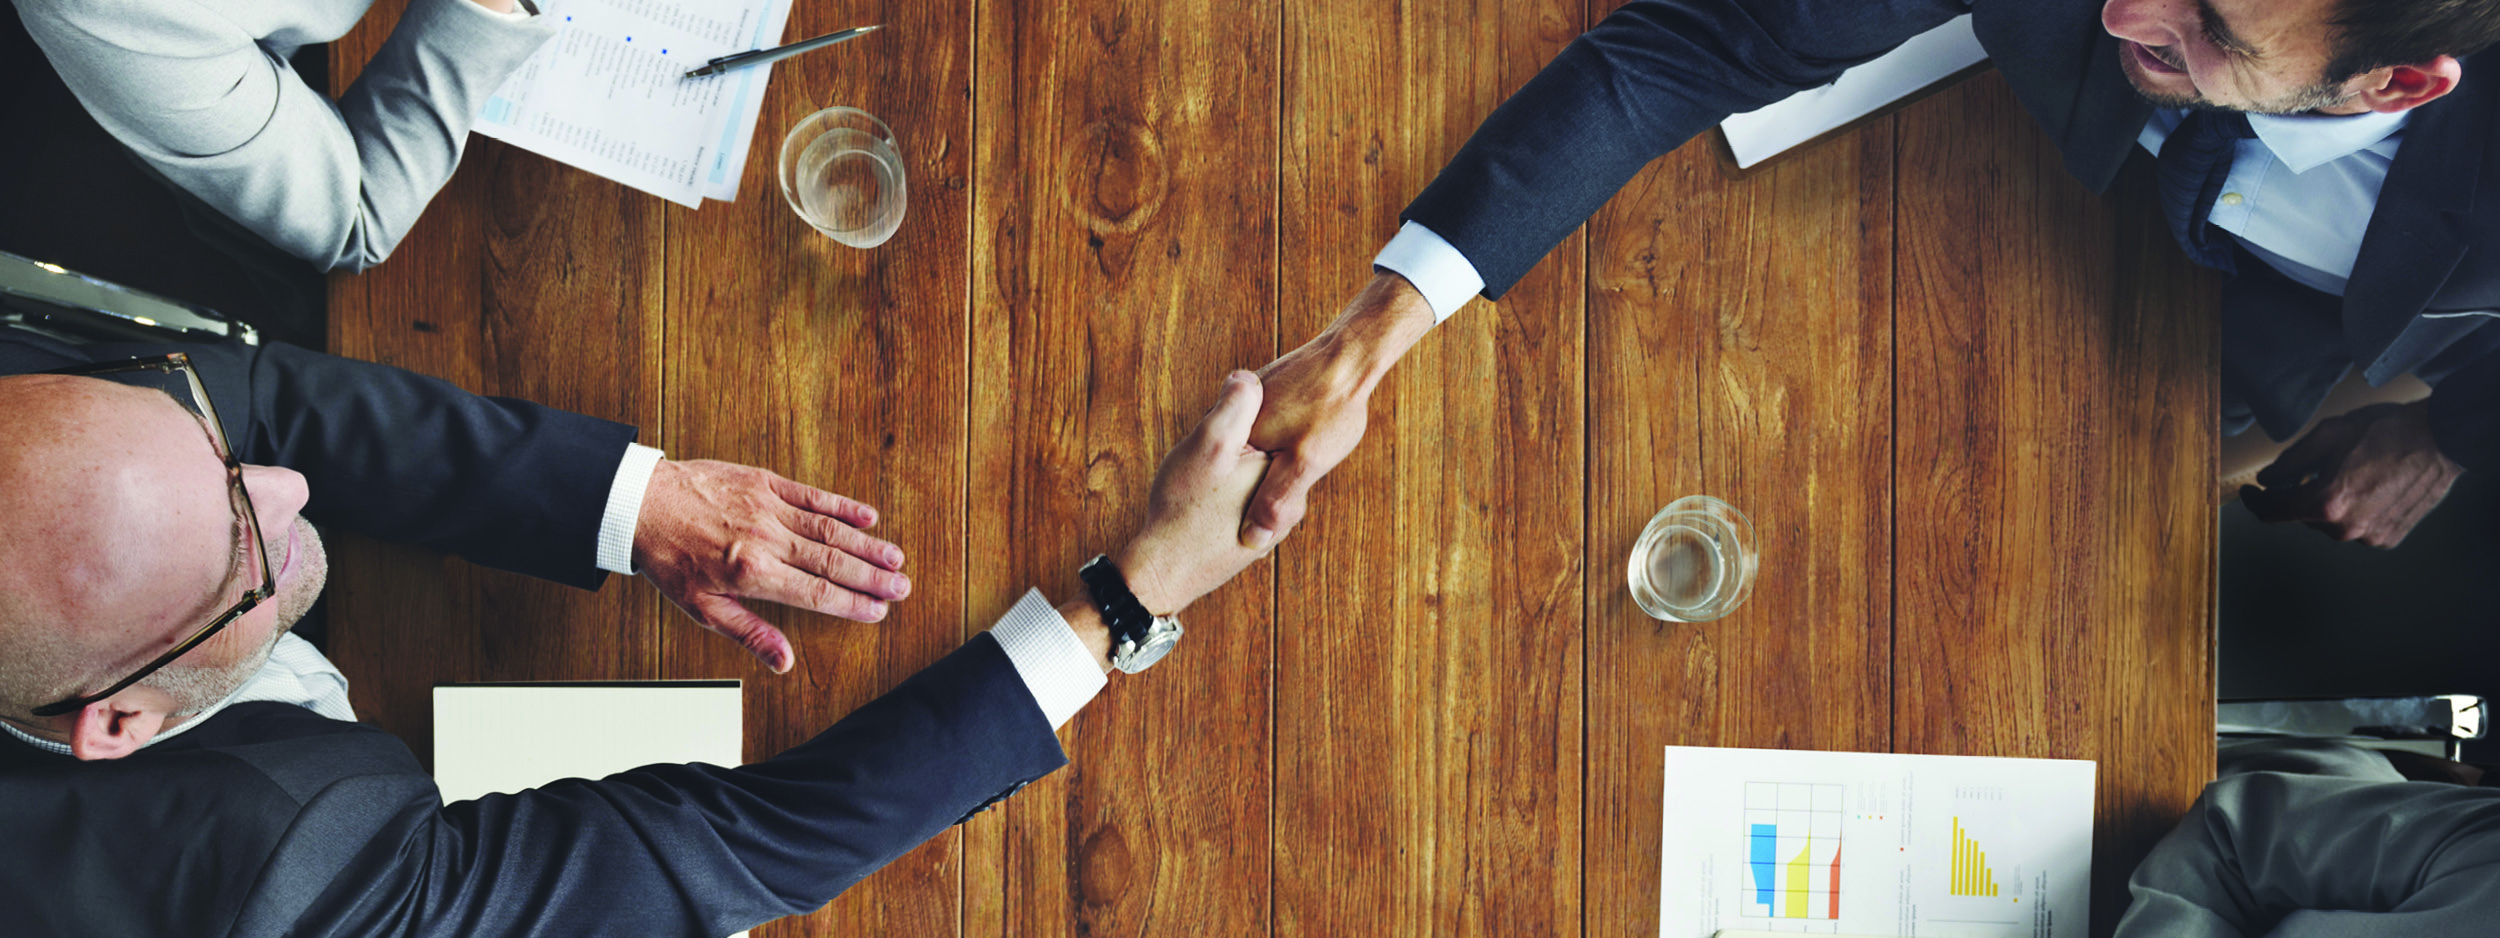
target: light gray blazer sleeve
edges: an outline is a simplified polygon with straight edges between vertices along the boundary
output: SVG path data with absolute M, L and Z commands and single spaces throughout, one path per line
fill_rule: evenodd
M 383 47 L 336 104 L 309 89 L 284 59 L 219 10 L 196 0 L 15 0 L 29 32 L 91 115 L 117 139 L 168 178 L 280 248 L 326 270 L 361 270 L 386 258 L 455 169 L 474 116 L 495 88 L 556 30 L 540 17 L 503 17 L 466 0 L 413 0 Z
M 2121 938 L 2242 938 L 2340 938 L 2486 934 L 2500 921 L 2500 789 L 2259 772 L 2226 777 L 2210 785 L 2176 830 L 2161 841 L 2129 880 L 2133 901 L 2115 932 Z

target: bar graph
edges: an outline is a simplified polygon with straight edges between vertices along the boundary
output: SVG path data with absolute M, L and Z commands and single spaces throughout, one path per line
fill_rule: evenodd
M 1748 884 L 1744 913 L 1747 917 L 1838 920 L 1841 916 L 1841 875 L 1843 800 L 1845 785 L 1748 782 L 1745 797 L 1745 850 Z
M 1661 795 L 1658 938 L 1891 936 L 1907 938 L 2088 938 L 2095 768 L 2090 762 L 1878 753 L 1666 747 Z
M 1975 840 L 1971 839 L 1958 816 L 1952 822 L 1952 848 L 1948 894 L 1956 896 L 1993 897 L 1998 896 L 1998 885 L 1993 872 L 1988 864 L 1986 853 Z

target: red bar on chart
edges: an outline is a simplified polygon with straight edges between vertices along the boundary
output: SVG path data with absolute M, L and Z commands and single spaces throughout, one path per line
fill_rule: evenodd
M 1840 851 L 1836 846 L 1830 867 L 1829 910 L 1828 918 L 1836 920 L 1840 917 L 1840 872 L 1841 868 Z

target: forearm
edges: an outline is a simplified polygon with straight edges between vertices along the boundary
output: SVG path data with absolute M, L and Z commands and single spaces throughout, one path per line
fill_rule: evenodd
M 375 850 L 414 850 L 418 874 L 441 888 L 411 890 L 422 901 L 369 903 L 383 919 L 365 930 L 435 934 L 395 918 L 414 915 L 470 935 L 521 934 L 530 923 L 561 922 L 575 934 L 729 934 L 782 916 L 810 912 L 915 847 L 1066 763 L 1055 736 L 996 642 L 980 635 L 807 741 L 762 762 L 736 768 L 697 764 L 648 766 L 596 780 L 564 780 L 519 793 L 452 804 L 412 833 L 413 847 L 378 837 Z
M 260 43 L 266 40 L 210 5 L 181 3 L 98 5 L 59 0 L 19 0 L 28 28 L 74 93 L 101 125 L 150 168 L 278 248 L 323 268 L 361 269 L 388 254 L 455 168 L 473 116 L 503 79 L 554 32 L 536 18 L 500 16 L 475 0 L 413 0 L 390 38 L 335 107 Z
M 386 259 L 456 169 L 475 116 L 505 79 L 556 32 L 543 17 L 514 16 L 514 0 L 415 0 L 391 35 L 354 84 L 341 95 L 329 124 L 344 124 L 344 135 L 332 132 L 328 147 L 352 185 L 338 187 L 335 220 L 321 242 L 298 251 L 333 269 L 359 270 Z
M 430 376 L 272 343 L 256 348 L 230 342 L 187 347 L 243 461 L 296 469 L 309 479 L 313 499 L 304 513 L 318 523 L 397 542 L 455 553 L 485 565 L 593 589 L 605 577 L 595 565 L 597 537 L 611 479 L 636 431 L 632 427 L 513 399 L 482 397 Z
M 1484 296 L 1497 298 L 1645 166 L 1734 113 L 1750 111 L 1833 79 L 1842 71 L 1890 50 L 1911 37 L 1969 10 L 1964 0 L 1631 0 L 1571 44 L 1485 121 L 1450 162 L 1400 216 L 1428 226 L 1467 256 L 1485 281 Z
M 1056 608 L 1091 656 L 1094 663 L 1107 675 L 1112 669 L 1110 662 L 1111 638 L 1098 610 L 1085 597 L 1077 596 L 1059 604 Z
M 1435 325 L 1435 314 L 1421 295 L 1403 276 L 1379 270 L 1326 329 L 1307 345 L 1326 365 L 1330 385 L 1367 397 L 1397 362 Z

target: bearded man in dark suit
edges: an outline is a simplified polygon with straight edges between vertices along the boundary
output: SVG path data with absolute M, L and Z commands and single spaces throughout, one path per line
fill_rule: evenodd
M 1497 298 L 1646 164 L 1724 119 L 1820 84 L 1964 12 L 2013 91 L 2063 152 L 2068 170 L 2095 192 L 2107 187 L 2136 147 L 2158 154 L 2163 207 L 2181 247 L 2200 263 L 2233 273 L 2223 297 L 2223 424 L 2228 435 L 2259 427 L 2278 440 L 2295 435 L 2348 371 L 2377 386 L 2411 373 L 2435 389 L 2425 401 L 2368 407 L 2324 422 L 2263 471 L 2243 499 L 2262 519 L 2307 522 L 2339 538 L 2392 547 L 2441 499 L 2462 470 L 2500 468 L 2500 234 L 2500 198 L 2484 204 L 2478 193 L 2500 186 L 2500 149 L 2488 146 L 2500 80 L 2472 79 L 2465 58 L 2500 39 L 2500 0 L 1632 0 L 1577 40 L 1489 118 L 1402 216 L 1406 225 L 1375 259 L 1375 274 L 1328 329 L 1267 368 L 1268 397 L 1251 442 L 1278 457 L 1242 525 L 1245 544 L 1269 543 L 1300 521 L 1309 488 L 1360 443 L 1370 391 L 1414 342 L 1476 294 Z

